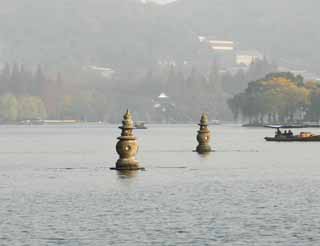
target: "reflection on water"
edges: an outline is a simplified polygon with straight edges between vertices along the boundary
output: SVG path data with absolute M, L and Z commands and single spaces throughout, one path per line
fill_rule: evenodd
M 263 129 L 246 129 L 235 126 L 215 126 L 211 128 L 214 138 L 212 142 L 216 152 L 203 156 L 191 151 L 196 146 L 195 133 L 198 126 L 152 126 L 146 131 L 136 131 L 140 146 L 140 151 L 137 158 L 147 171 L 118 172 L 109 169 L 116 161 L 118 157 L 115 151 L 116 139 L 119 133 L 116 127 L 103 128 L 99 127 L 48 127 L 44 126 L 32 127 L 0 127 L 0 245 L 177 245 L 320 245 L 320 168 L 318 155 L 320 143 L 269 143 L 264 141 L 264 136 L 273 135 L 273 130 Z M 312 132 L 319 133 L 319 129 L 311 129 Z
M 121 179 L 128 179 L 136 177 L 141 170 L 127 170 L 129 171 L 120 170 L 122 171 L 116 170 L 115 171 L 117 174 L 120 180 Z
M 209 159 L 209 158 L 212 153 L 213 152 L 209 152 L 205 153 L 200 153 L 202 154 L 198 153 L 197 153 L 201 159 Z

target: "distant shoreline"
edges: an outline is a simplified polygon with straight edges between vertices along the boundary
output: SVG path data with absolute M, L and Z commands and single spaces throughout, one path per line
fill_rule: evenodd
M 273 128 L 320 128 L 320 124 L 318 123 L 303 123 L 299 124 L 295 123 L 289 124 L 291 123 L 281 124 L 260 124 L 254 123 L 252 124 L 243 124 L 242 127 L 247 127 L 252 128 L 256 127 Z

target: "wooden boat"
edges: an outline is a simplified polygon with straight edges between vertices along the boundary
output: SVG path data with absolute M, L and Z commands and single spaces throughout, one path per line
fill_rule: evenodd
M 320 143 L 320 135 L 316 135 L 309 132 L 302 132 L 298 135 L 292 135 L 278 134 L 274 137 L 265 137 L 266 142 L 267 141 L 280 142 L 315 142 L 319 141 Z
M 144 122 L 135 122 L 134 125 L 135 129 L 147 129 L 147 127 L 146 127 Z

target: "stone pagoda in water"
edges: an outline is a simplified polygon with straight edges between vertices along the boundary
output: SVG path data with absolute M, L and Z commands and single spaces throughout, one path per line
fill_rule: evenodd
M 196 149 L 196 152 L 203 154 L 210 152 L 212 152 L 211 146 L 209 145 L 211 137 L 211 133 L 209 129 L 208 128 L 208 118 L 207 114 L 203 113 L 201 117 L 200 124 L 199 123 L 200 128 L 197 135 L 197 140 L 199 144 L 198 145 Z
M 111 169 L 119 170 L 123 170 L 125 171 L 132 170 L 139 170 L 144 169 L 140 167 L 138 162 L 135 158 L 136 155 L 139 147 L 136 138 L 133 134 L 134 124 L 133 122 L 131 113 L 127 110 L 123 118 L 122 124 L 119 128 L 122 130 L 121 135 L 118 139 L 119 140 L 117 144 L 116 145 L 116 150 L 119 156 L 119 158 L 117 162 L 116 163 L 116 167 Z

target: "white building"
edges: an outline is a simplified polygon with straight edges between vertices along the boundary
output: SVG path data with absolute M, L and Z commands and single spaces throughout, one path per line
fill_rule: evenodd
M 104 67 L 100 67 L 92 65 L 90 65 L 85 68 L 89 68 L 91 70 L 100 72 L 101 76 L 105 77 L 106 78 L 112 78 L 112 77 L 115 73 L 115 72 L 112 68 Z
M 209 44 L 211 49 L 214 51 L 234 51 L 235 49 L 235 43 L 233 41 L 223 40 L 209 40 Z
M 263 55 L 260 52 L 256 51 L 238 51 L 236 55 L 236 63 L 239 65 L 244 65 L 248 66 L 257 60 L 261 60 L 263 59 Z

